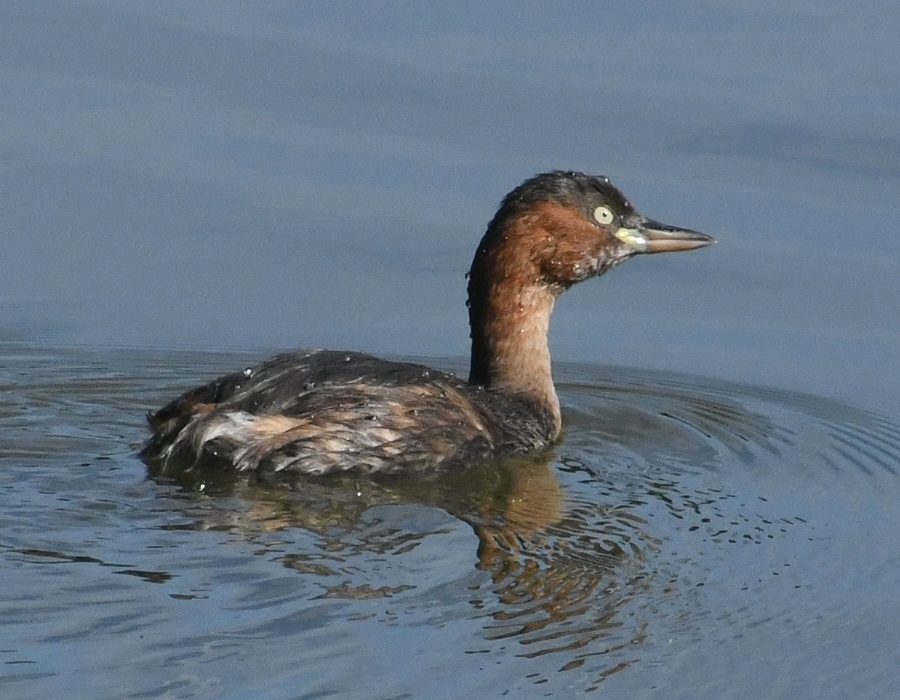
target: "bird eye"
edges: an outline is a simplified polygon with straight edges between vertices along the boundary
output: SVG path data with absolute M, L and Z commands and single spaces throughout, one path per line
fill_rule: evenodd
M 605 206 L 598 206 L 593 213 L 595 220 L 602 225 L 608 225 L 614 220 L 615 216 L 609 208 Z

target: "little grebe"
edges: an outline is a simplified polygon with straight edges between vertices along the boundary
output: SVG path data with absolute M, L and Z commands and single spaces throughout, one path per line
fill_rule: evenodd
M 147 460 L 165 467 L 213 465 L 229 469 L 319 474 L 350 470 L 384 473 L 422 472 L 502 455 L 522 453 L 551 445 L 561 431 L 560 406 L 552 380 L 547 337 L 549 321 L 556 297 L 574 284 L 599 275 L 635 254 L 689 250 L 713 244 L 715 239 L 694 231 L 661 224 L 639 214 L 608 178 L 555 170 L 529 179 L 506 196 L 478 246 L 469 274 L 468 301 L 472 343 L 469 382 L 421 365 L 386 361 L 361 353 L 320 350 L 290 352 L 191 390 L 147 417 L 153 434 L 142 451 Z

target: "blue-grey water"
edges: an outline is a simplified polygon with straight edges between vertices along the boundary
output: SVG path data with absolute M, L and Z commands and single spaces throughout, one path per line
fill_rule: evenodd
M 3 347 L 1 427 L 6 442 L 0 472 L 3 583 L 0 656 L 4 697 L 540 697 L 568 697 L 592 690 L 602 697 L 767 698 L 889 698 L 897 687 L 898 611 L 900 424 L 883 416 L 812 396 L 654 372 L 568 365 L 558 372 L 567 425 L 566 440 L 550 453 L 526 460 L 425 481 L 347 479 L 286 485 L 190 474 L 179 480 L 150 479 L 134 452 L 142 436 L 142 410 L 163 400 L 181 385 L 252 361 L 252 356 L 167 352 L 50 350 L 9 343 Z
M 900 637 L 900 371 L 900 72 L 897 3 L 794 2 L 765 7 L 700 2 L 548 3 L 154 2 L 9 0 L 0 9 L 0 697 L 293 698 L 334 697 L 888 698 L 898 694 Z M 535 459 L 413 483 L 346 480 L 288 485 L 186 475 L 174 481 L 152 476 L 138 458 L 145 412 L 194 384 L 288 347 L 337 347 L 416 358 L 463 372 L 467 343 L 464 271 L 502 194 L 532 173 L 558 167 L 608 174 L 649 217 L 715 234 L 720 244 L 694 253 L 635 260 L 566 294 L 554 314 L 551 342 L 566 424 L 565 441 Z

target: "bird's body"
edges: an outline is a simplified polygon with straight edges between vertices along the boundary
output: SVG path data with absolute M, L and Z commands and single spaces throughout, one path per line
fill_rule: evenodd
M 552 438 L 552 416 L 527 399 L 490 391 L 422 365 L 386 361 L 359 353 L 317 350 L 281 354 L 255 367 L 228 375 L 186 394 L 149 417 L 154 433 L 145 451 L 163 455 L 172 463 L 218 465 L 239 470 L 303 471 L 312 475 L 354 469 L 383 473 L 422 472 L 489 458 L 496 454 L 522 453 L 548 444 Z

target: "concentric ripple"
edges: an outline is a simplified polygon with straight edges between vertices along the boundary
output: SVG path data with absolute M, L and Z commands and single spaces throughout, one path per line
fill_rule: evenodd
M 882 572 L 867 582 L 889 586 L 882 563 L 848 552 L 873 523 L 898 522 L 895 491 L 900 460 L 900 428 L 886 418 L 817 397 L 667 376 L 610 369 L 603 381 L 560 386 L 569 430 L 555 457 L 555 468 L 566 494 L 563 516 L 542 530 L 539 538 L 519 539 L 517 550 L 506 549 L 515 563 L 496 570 L 494 587 L 496 606 L 486 627 L 487 638 L 518 637 L 524 657 L 557 653 L 568 658 L 559 669 L 592 668 L 592 688 L 613 674 L 669 651 L 674 639 L 725 641 L 741 637 L 748 629 L 794 622 L 820 613 L 822 580 L 829 580 L 834 591 L 869 570 Z M 848 557 L 860 568 L 848 575 Z

